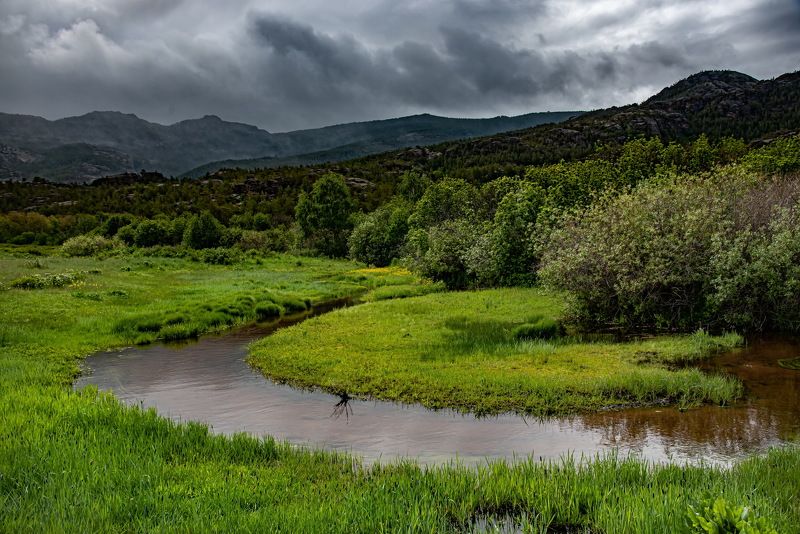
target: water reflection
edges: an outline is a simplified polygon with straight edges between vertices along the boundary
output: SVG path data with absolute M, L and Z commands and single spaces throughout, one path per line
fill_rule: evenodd
M 177 420 L 197 420 L 209 423 L 215 432 L 228 433 L 243 431 L 327 449 L 350 451 L 362 456 L 367 462 L 410 456 L 424 463 L 438 463 L 456 458 L 466 463 L 482 462 L 487 458 L 556 458 L 569 452 L 590 455 L 614 449 L 658 461 L 694 462 L 700 460 L 723 463 L 783 442 L 800 433 L 800 372 L 781 368 L 776 361 L 800 355 L 800 345 L 790 340 L 773 339 L 754 342 L 747 348 L 716 359 L 707 370 L 735 374 L 744 381 L 750 399 L 732 408 L 705 407 L 682 413 L 673 408 L 640 409 L 589 414 L 548 421 L 533 421 L 512 415 L 480 419 L 447 411 L 434 412 L 420 407 L 352 399 L 345 393 L 338 395 L 301 391 L 267 381 L 244 362 L 248 343 L 302 318 L 296 317 L 279 324 L 252 326 L 183 346 L 156 345 L 95 355 L 86 360 L 92 373 L 77 380 L 76 387 L 93 384 L 104 390 L 111 390 L 124 402 L 152 407 Z

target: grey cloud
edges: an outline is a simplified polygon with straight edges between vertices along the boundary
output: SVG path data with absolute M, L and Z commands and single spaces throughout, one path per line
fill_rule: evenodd
M 538 110 L 581 109 L 628 103 L 696 71 L 708 68 L 734 68 L 763 78 L 798 68 L 800 3 L 787 0 L 763 0 L 753 7 L 728 10 L 722 0 L 639 1 L 635 11 L 608 0 L 586 7 L 577 1 L 469 0 L 352 0 L 346 17 L 334 3 L 273 0 L 269 13 L 260 12 L 257 0 L 204 1 L 164 0 L 113 0 L 81 2 L 70 0 L 5 0 L 0 7 L 0 111 L 34 113 L 52 117 L 113 108 L 166 122 L 213 113 L 228 119 L 254 123 L 274 131 L 423 112 L 465 116 L 521 113 Z

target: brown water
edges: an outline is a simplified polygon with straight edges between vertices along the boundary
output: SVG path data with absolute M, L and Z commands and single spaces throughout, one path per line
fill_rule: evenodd
M 208 423 L 214 431 L 226 434 L 243 431 L 325 449 L 352 452 L 368 463 L 406 457 L 430 464 L 455 460 L 472 465 L 492 458 L 520 459 L 529 456 L 551 460 L 570 453 L 580 457 L 614 450 L 656 461 L 728 463 L 747 454 L 762 451 L 800 434 L 800 372 L 779 367 L 776 360 L 800 355 L 800 342 L 784 339 L 760 340 L 739 351 L 717 358 L 707 366 L 710 372 L 725 372 L 738 376 L 746 385 L 748 400 L 733 408 L 705 407 L 684 412 L 671 408 L 636 409 L 575 416 L 542 422 L 511 415 L 483 418 L 379 401 L 349 400 L 321 392 L 307 392 L 270 382 L 246 364 L 247 344 L 284 326 L 300 321 L 300 316 L 269 325 L 254 325 L 180 346 L 159 344 L 98 354 L 86 359 L 90 372 L 76 381 L 76 389 L 93 383 L 103 390 L 110 390 L 125 403 L 151 407 L 176 420 L 194 420 Z

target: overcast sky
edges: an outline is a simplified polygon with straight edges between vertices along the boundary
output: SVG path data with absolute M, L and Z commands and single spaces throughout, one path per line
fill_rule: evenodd
M 800 0 L 538 0 L 225 0 L 1 0 L 0 5 L 0 111 L 40 115 L 51 119 L 98 110 L 119 110 L 165 124 L 209 114 L 278 131 L 428 112 L 443 115 L 480 117 L 536 111 L 589 109 L 644 100 L 657 90 L 701 69 L 735 69 L 763 79 L 800 69 Z

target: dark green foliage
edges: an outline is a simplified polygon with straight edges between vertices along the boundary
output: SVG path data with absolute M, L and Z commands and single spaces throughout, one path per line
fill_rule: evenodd
M 535 248 L 536 226 L 538 215 L 546 200 L 546 192 L 537 184 L 526 183 L 517 189 L 510 192 L 503 198 L 495 212 L 491 234 L 492 274 L 486 277 L 495 283 L 503 285 L 532 284 L 535 279 L 535 272 L 538 261 Z
M 259 320 L 266 320 L 281 316 L 284 311 L 282 307 L 277 304 L 273 302 L 264 302 L 259 304 L 255 307 L 255 311 L 256 315 Z
M 416 205 L 409 221 L 410 225 L 415 228 L 427 228 L 435 226 L 443 222 L 472 217 L 475 212 L 475 203 L 478 197 L 477 191 L 474 187 L 463 180 L 457 179 L 444 178 L 428 187 Z
M 565 217 L 546 245 L 540 274 L 550 286 L 569 291 L 576 297 L 573 313 L 580 321 L 596 325 L 693 329 L 703 325 L 748 330 L 774 329 L 800 331 L 800 206 L 800 178 L 765 181 L 727 168 L 715 176 L 651 181 L 630 193 L 606 197 L 588 209 Z
M 460 219 L 445 222 L 429 228 L 411 230 L 408 239 L 408 261 L 414 269 L 424 277 L 443 282 L 450 289 L 461 289 L 475 285 L 475 274 L 470 270 L 471 254 L 483 228 L 475 225 L 472 221 Z
M 287 313 L 298 313 L 306 311 L 310 307 L 310 303 L 306 301 L 300 299 L 285 297 L 280 300 L 280 305 L 284 308 Z
M 354 205 L 348 188 L 342 176 L 331 173 L 324 176 L 315 182 L 310 193 L 302 193 L 295 208 L 295 216 L 304 238 L 309 247 L 331 257 L 341 257 L 346 255 L 347 249 L 347 239 L 352 228 L 351 216 L 354 210 Z
M 416 202 L 420 200 L 427 189 L 431 185 L 431 181 L 427 176 L 416 171 L 408 171 L 401 176 L 397 191 L 398 194 L 409 202 Z
M 127 225 L 120 228 L 116 235 L 117 239 L 129 246 L 134 246 L 137 232 L 137 224 L 133 223 Z
M 198 252 L 197 256 L 199 260 L 205 263 L 215 265 L 231 265 L 240 260 L 240 256 L 237 250 L 221 247 L 205 249 Z
M 512 333 L 513 337 L 518 340 L 535 339 L 552 339 L 560 336 L 562 331 L 562 327 L 557 321 L 550 318 L 543 317 L 534 318 L 529 322 L 515 328 Z
M 200 249 L 212 248 L 220 246 L 223 231 L 223 227 L 220 223 L 211 213 L 206 211 L 190 219 L 186 227 L 183 237 L 183 244 L 189 248 Z
M 348 240 L 350 257 L 358 261 L 377 266 L 387 266 L 396 258 L 400 257 L 402 248 L 408 231 L 408 220 L 411 213 L 411 207 L 403 200 L 397 200 L 381 207 L 369 214 L 362 216 L 357 222 Z
M 99 227 L 98 232 L 105 237 L 110 238 L 115 237 L 121 228 L 130 224 L 135 221 L 132 216 L 128 214 L 114 214 L 107 218 L 105 222 Z
M 150 247 L 160 245 L 166 245 L 171 244 L 170 234 L 171 234 L 169 221 L 162 219 L 142 220 L 138 225 L 134 237 L 134 244 L 139 247 Z

